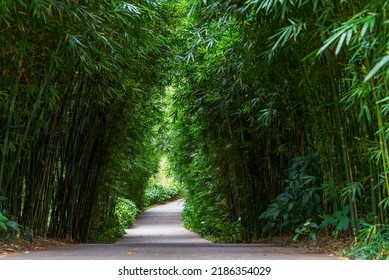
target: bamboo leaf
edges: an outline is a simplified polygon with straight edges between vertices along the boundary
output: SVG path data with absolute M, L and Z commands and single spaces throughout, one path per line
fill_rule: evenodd
M 343 30 L 342 30 L 340 31 L 339 31 L 326 40 L 324 45 L 319 49 L 318 54 L 320 54 L 335 41 L 339 38 L 338 37 L 342 35 L 343 34 Z
M 70 35 L 68 38 L 69 45 L 72 47 L 81 47 L 85 48 L 86 47 L 80 40 L 76 35 Z
M 7 224 L 7 226 L 15 230 L 15 231 L 19 231 L 19 228 L 20 226 L 17 222 L 13 221 L 8 221 Z
M 26 235 L 26 236 L 30 243 L 34 242 L 33 241 L 33 237 L 30 229 L 26 228 L 24 232 Z
M 139 8 L 132 4 L 123 2 L 118 6 L 117 10 L 126 11 L 127 11 L 134 14 L 140 15 L 141 13 Z
M 377 102 L 379 104 L 389 102 L 389 96 L 386 97 L 382 99 Z
M 318 5 L 318 1 L 320 0 L 313 0 L 313 8 L 316 12 Z
M 190 53 L 186 56 L 185 60 L 187 65 L 188 63 L 189 65 L 189 63 L 192 59 L 193 63 L 195 61 L 193 53 Z
M 349 221 L 350 221 L 348 217 L 346 216 L 341 216 L 339 221 L 337 225 L 337 227 L 339 230 L 343 230 L 344 231 L 348 229 L 349 225 Z
M 6 216 L 5 217 L 1 211 L 0 212 L 0 221 L 7 222 L 8 220 L 8 218 Z
M 7 227 L 5 223 L 2 221 L 0 221 L 0 228 L 1 228 L 6 231 L 7 231 Z
M 365 22 L 361 30 L 360 34 L 360 38 L 364 38 L 365 35 L 368 29 L 370 24 L 369 22 Z
M 347 33 L 347 35 L 346 44 L 349 45 L 351 41 L 353 34 L 353 29 L 350 29 Z
M 368 106 L 367 105 L 363 105 L 363 112 L 364 112 L 367 119 L 370 124 L 372 122 L 372 118 L 370 110 Z
M 389 55 L 386 55 L 373 67 L 367 75 L 364 80 L 366 82 L 370 80 L 381 68 L 385 67 L 386 64 L 389 63 Z
M 338 55 L 343 45 L 343 43 L 347 35 L 347 33 L 343 33 L 340 38 L 336 49 L 335 54 Z

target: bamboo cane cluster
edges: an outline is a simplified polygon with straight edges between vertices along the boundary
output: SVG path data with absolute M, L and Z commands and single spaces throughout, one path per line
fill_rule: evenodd
M 162 68 L 160 61 L 167 53 L 162 34 L 167 33 L 161 4 L 153 1 L 137 1 L 130 3 L 119 1 L 102 1 L 9 0 L 0 2 L 0 195 L 7 198 L 0 206 L 37 235 L 58 237 L 82 241 L 92 239 L 115 223 L 114 212 L 117 196 L 130 198 L 139 203 L 148 178 L 158 166 L 158 153 L 154 147 L 155 126 L 159 116 L 159 104 L 163 89 L 160 75 Z
M 389 104 L 388 91 L 389 43 L 387 1 L 269 0 L 232 1 L 186 1 L 189 18 L 185 19 L 178 32 L 186 40 L 181 55 L 180 78 L 174 98 L 177 120 L 175 127 L 176 134 L 172 158 L 178 176 L 188 187 L 186 221 L 189 226 L 206 235 L 219 236 L 235 234 L 244 240 L 251 240 L 266 232 L 291 231 L 309 221 L 321 224 L 328 232 L 355 232 L 361 223 L 388 223 L 388 174 Z

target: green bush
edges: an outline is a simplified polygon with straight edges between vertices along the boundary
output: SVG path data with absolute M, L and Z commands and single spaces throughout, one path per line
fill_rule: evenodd
M 345 255 L 353 259 L 366 260 L 389 260 L 389 226 L 381 224 L 372 224 L 374 225 L 364 223 L 358 233 L 357 238 L 358 241 L 356 245 L 352 246 L 351 249 L 346 252 L 345 251 Z
M 331 230 L 331 236 L 335 238 L 342 232 L 346 232 L 349 229 L 350 225 L 350 209 L 349 205 L 346 205 L 340 210 L 335 211 L 332 215 L 327 215 L 323 217 L 323 220 L 320 226 L 322 229 L 326 228 Z
M 182 194 L 182 189 L 179 187 L 174 185 L 160 184 L 150 185 L 145 191 L 143 207 L 146 208 L 155 205 L 161 204 L 172 199 L 180 197 Z
M 6 240 L 15 235 L 15 232 L 19 232 L 21 227 L 18 223 L 12 220 L 9 216 L 6 210 L 2 209 L 0 209 L 0 240 Z M 0 202 L 2 201 L 6 201 L 7 199 L 6 197 L 2 196 L 0 196 Z
M 139 211 L 136 205 L 133 201 L 127 199 L 121 198 L 119 198 L 116 205 L 115 213 L 118 219 L 120 225 L 123 229 L 127 228 L 131 226 L 135 223 L 137 215 Z
M 131 200 L 123 198 L 118 198 L 115 208 L 115 216 L 113 219 L 105 220 L 103 225 L 101 225 L 105 230 L 98 234 L 98 236 L 92 238 L 92 242 L 103 243 L 109 243 L 113 242 L 122 237 L 125 232 L 124 229 L 131 227 L 135 223 L 139 210 L 136 204 Z M 143 207 L 148 207 L 152 205 L 159 204 L 176 197 L 180 196 L 182 192 L 181 189 L 175 186 L 167 185 L 154 185 L 148 188 L 147 187 L 144 197 L 144 202 Z
M 32 242 L 32 236 L 31 232 L 29 228 L 24 227 L 17 222 L 11 219 L 7 213 L 7 211 L 3 210 L 0 209 L 0 240 L 4 242 L 6 242 L 11 240 L 18 234 L 16 233 L 20 234 L 25 235 L 29 242 Z M 0 201 L 1 199 L 3 197 L 0 197 Z
M 15 231 L 19 231 L 19 229 L 20 225 L 17 222 L 10 220 L 9 219 L 6 215 L 3 214 L 3 211 L 0 211 L 0 231 L 2 234 L 11 232 L 12 230 Z
M 120 238 L 122 238 L 125 233 L 125 229 L 131 226 L 135 223 L 136 218 L 139 211 L 135 203 L 131 200 L 122 198 L 118 198 L 116 203 L 114 215 L 101 220 L 99 223 L 95 223 L 95 227 L 98 227 L 97 234 L 91 236 L 89 241 L 99 243 L 111 243 L 116 241 Z
M 123 228 L 120 224 L 118 220 L 119 219 L 113 219 L 106 221 L 104 224 L 104 230 L 101 230 L 98 235 L 92 237 L 89 241 L 89 242 L 98 243 L 112 243 L 116 241 L 120 238 L 125 234 L 125 232 Z
M 240 220 L 232 220 L 228 213 L 225 199 L 220 195 L 216 195 L 205 188 L 205 186 L 198 184 L 196 190 L 196 195 L 187 195 L 185 202 L 185 208 L 182 217 L 184 224 L 187 229 L 192 230 L 201 236 L 216 243 L 240 242 L 242 239 L 242 233 L 243 229 Z M 209 188 L 212 185 L 208 185 Z
M 289 169 L 289 179 L 285 180 L 287 187 L 273 201 L 266 210 L 261 214 L 259 218 L 264 221 L 263 234 L 268 235 L 276 234 L 284 232 L 292 232 L 299 228 L 303 228 L 308 220 L 313 224 L 320 221 L 322 213 L 320 188 L 317 185 L 319 171 L 320 169 L 313 154 L 310 154 L 306 156 L 293 158 L 291 166 Z

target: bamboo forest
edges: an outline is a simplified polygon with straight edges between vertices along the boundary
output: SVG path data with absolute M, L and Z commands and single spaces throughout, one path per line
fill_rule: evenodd
M 154 203 L 148 195 L 162 163 L 167 167 L 175 197 L 184 196 L 185 208 L 182 218 L 187 228 L 215 242 L 250 242 L 289 233 L 295 239 L 318 240 L 324 236 L 336 239 L 348 236 L 351 248 L 345 253 L 352 258 L 389 259 L 389 2 L 385 0 L 132 0 L 1 0 L 0 5 L 0 240 L 11 240 L 16 236 L 32 239 L 36 236 L 84 242 L 105 242 L 119 238 L 130 222 L 125 214 L 133 208 L 136 213 Z M 154 189 L 159 199 L 164 192 L 162 187 Z

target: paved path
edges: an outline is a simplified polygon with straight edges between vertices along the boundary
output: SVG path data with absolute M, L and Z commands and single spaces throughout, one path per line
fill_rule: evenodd
M 182 224 L 180 217 L 183 207 L 183 201 L 180 200 L 155 207 L 146 211 L 140 215 L 134 227 L 127 230 L 124 238 L 113 244 L 96 244 L 76 245 L 43 251 L 23 253 L 3 258 L 4 259 L 67 260 L 73 260 L 77 259 L 86 260 L 122 260 L 126 259 L 141 260 L 154 260 L 158 259 L 163 260 L 202 260 L 206 259 L 225 260 L 256 260 L 260 259 L 271 260 L 336 260 L 336 257 L 328 254 L 319 254 L 309 253 L 301 249 L 274 246 L 269 244 L 214 244 L 185 229 Z

